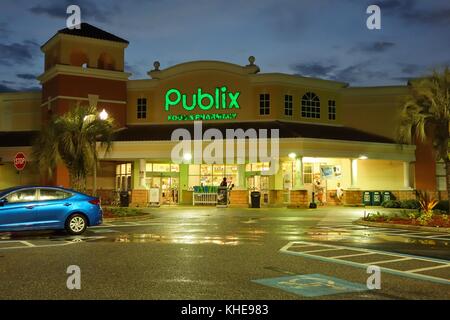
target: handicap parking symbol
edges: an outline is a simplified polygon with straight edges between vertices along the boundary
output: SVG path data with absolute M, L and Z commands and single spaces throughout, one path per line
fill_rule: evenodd
M 356 283 L 320 274 L 310 274 L 308 275 L 299 275 L 265 279 L 253 280 L 252 282 L 271 287 L 276 288 L 305 297 L 313 297 L 343 293 L 360 292 L 369 290 L 365 284 Z

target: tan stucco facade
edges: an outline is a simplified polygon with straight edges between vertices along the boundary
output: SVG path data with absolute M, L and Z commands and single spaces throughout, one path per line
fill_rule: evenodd
M 190 115 L 211 123 L 254 123 L 276 121 L 299 124 L 312 124 L 324 127 L 351 128 L 395 141 L 399 113 L 408 91 L 408 86 L 396 86 L 353 88 L 346 83 L 286 74 L 261 72 L 252 57 L 246 64 L 240 65 L 217 61 L 194 61 L 166 67 L 156 63 L 148 73 L 148 79 L 129 80 L 130 74 L 124 72 L 126 43 L 56 33 L 42 48 L 45 58 L 44 72 L 39 78 L 43 88 L 40 93 L 14 93 L 0 94 L 0 132 L 29 131 L 38 131 L 48 118 L 49 113 L 63 113 L 77 103 L 95 105 L 100 109 L 104 109 L 116 119 L 120 129 L 132 126 L 143 126 L 177 124 L 180 128 L 193 121 Z M 301 159 L 314 159 L 323 164 L 340 166 L 342 173 L 339 181 L 344 189 L 359 190 L 413 190 L 417 184 L 434 191 L 436 187 L 435 163 L 426 156 L 417 157 L 415 145 L 399 147 L 396 143 L 358 141 L 352 138 L 345 140 L 323 138 L 319 136 L 315 138 L 296 137 L 280 139 L 279 164 L 302 160 L 301 167 L 298 163 L 293 166 L 296 175 L 302 177 L 308 162 Z M 111 153 L 104 157 L 105 167 L 99 174 L 97 185 L 99 189 L 111 190 L 117 188 L 116 164 L 130 163 L 133 168 L 131 175 L 132 189 L 141 191 L 146 188 L 142 184 L 142 163 L 171 163 L 170 153 L 177 142 L 153 140 L 146 141 L 125 141 L 115 142 Z M 32 161 L 30 147 L 0 147 L 0 157 L 3 164 L 0 168 L 0 188 L 17 184 L 12 159 L 18 150 L 26 150 Z M 170 89 L 176 89 L 180 95 L 186 94 L 186 105 L 193 105 L 193 95 L 208 94 L 212 96 L 212 107 L 207 111 L 198 106 L 191 111 L 182 108 L 182 98 L 177 105 L 167 105 L 167 97 L 173 102 L 177 95 L 167 95 Z M 187 164 L 178 171 L 179 202 L 192 202 L 189 168 Z M 305 117 L 302 113 L 302 97 L 312 92 L 320 102 L 320 117 Z M 242 202 L 254 175 L 246 171 L 245 164 L 239 166 L 239 184 L 236 189 L 242 191 L 244 196 L 234 195 Z M 275 192 L 286 190 L 284 173 L 280 170 L 268 181 L 272 197 L 282 197 Z M 291 184 L 290 189 L 305 192 L 296 194 L 291 197 L 306 199 L 306 192 L 312 192 L 312 186 L 304 183 L 303 179 Z M 269 95 L 269 112 L 261 114 L 261 95 Z M 213 114 L 234 114 L 230 118 L 209 120 L 203 116 Z M 138 101 L 146 101 L 145 117 L 138 117 Z M 292 115 L 285 113 L 286 96 L 292 96 Z M 225 97 L 225 106 L 230 105 L 230 92 L 235 98 L 235 106 L 223 108 L 221 92 Z M 34 171 L 26 182 L 39 183 L 39 175 Z M 326 182 L 330 193 L 337 188 L 337 180 Z M 430 175 L 416 174 L 417 167 L 421 172 L 430 170 Z M 330 101 L 335 108 L 331 117 L 329 113 Z M 294 152 L 299 160 L 293 160 L 287 156 Z M 175 120 L 180 115 L 187 116 L 186 120 Z M 204 97 L 203 105 L 208 105 L 209 99 Z

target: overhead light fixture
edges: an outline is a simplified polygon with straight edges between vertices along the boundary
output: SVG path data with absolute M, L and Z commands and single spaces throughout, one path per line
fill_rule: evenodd
M 293 160 L 295 160 L 297 156 L 296 153 L 292 152 L 293 153 L 289 153 L 288 157 Z
M 358 159 L 362 160 L 366 160 L 369 158 L 365 155 L 360 155 Z
M 187 153 L 183 155 L 183 159 L 188 162 L 189 161 L 193 160 L 192 159 L 192 155 L 189 153 Z

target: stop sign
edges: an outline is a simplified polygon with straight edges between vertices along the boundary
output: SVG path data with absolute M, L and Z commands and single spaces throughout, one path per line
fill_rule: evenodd
M 17 170 L 20 171 L 24 169 L 26 165 L 26 158 L 24 153 L 20 152 L 18 153 L 17 153 L 14 159 L 14 165 Z

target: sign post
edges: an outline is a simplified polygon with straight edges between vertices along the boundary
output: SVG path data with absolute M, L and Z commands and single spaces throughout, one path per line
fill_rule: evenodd
M 21 173 L 24 169 L 26 165 L 27 161 L 26 160 L 25 154 L 21 152 L 18 152 L 15 157 L 13 161 L 14 166 L 16 169 L 19 176 L 19 184 L 22 184 L 21 179 Z

